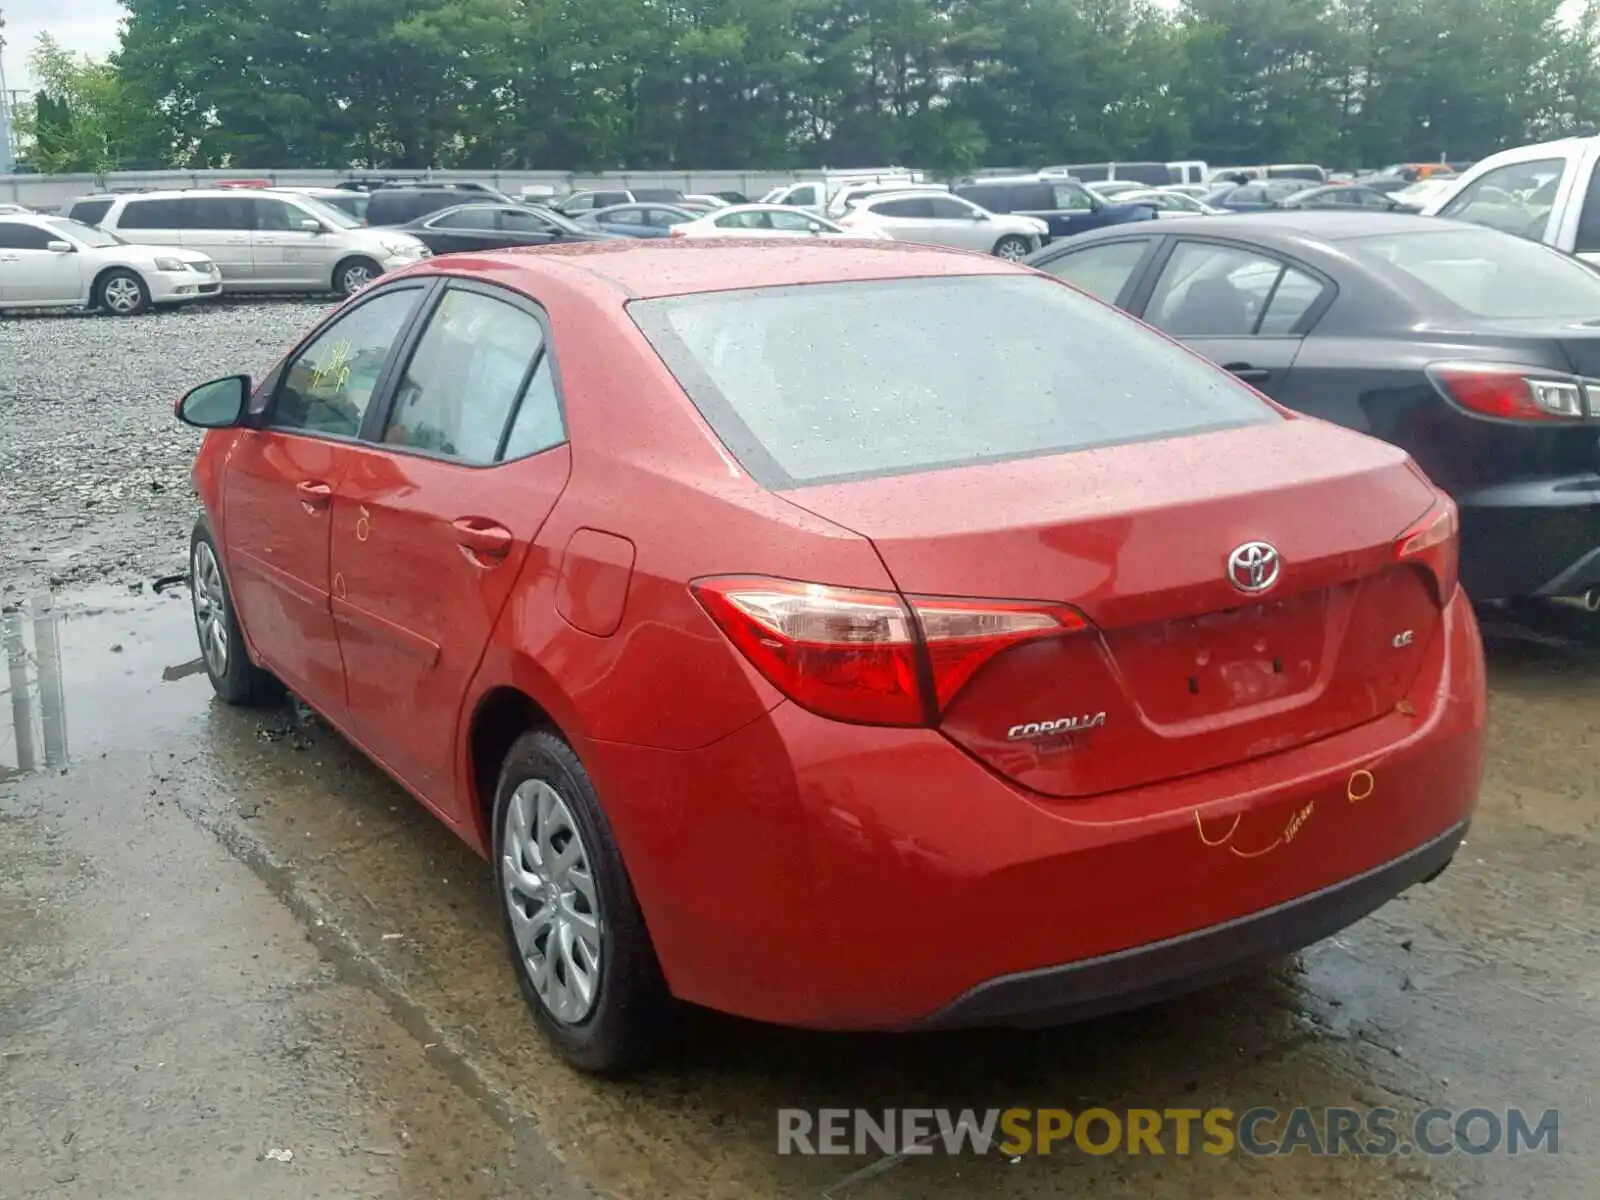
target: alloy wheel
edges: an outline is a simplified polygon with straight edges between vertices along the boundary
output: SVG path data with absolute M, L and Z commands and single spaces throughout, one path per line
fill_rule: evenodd
M 104 290 L 104 301 L 107 307 L 117 314 L 125 314 L 135 312 L 143 302 L 142 289 L 136 281 L 126 276 L 117 276 L 106 283 Z
M 226 674 L 229 662 L 229 639 L 227 623 L 227 602 L 220 569 L 213 548 L 202 540 L 194 548 L 192 564 L 192 596 L 198 639 L 207 666 L 213 675 L 220 678 Z
M 1003 260 L 1012 262 L 1019 261 L 1027 256 L 1028 250 L 1025 244 L 1016 239 L 1004 239 L 997 249 L 997 256 Z
M 343 274 L 343 290 L 348 294 L 352 294 L 366 287 L 373 279 L 372 271 L 365 266 L 357 264 L 347 267 Z
M 534 778 L 518 785 L 507 806 L 502 842 L 504 894 L 517 950 L 536 994 L 554 1020 L 571 1025 L 582 1021 L 593 1011 L 598 998 L 605 931 L 588 849 L 568 804 L 550 783 Z

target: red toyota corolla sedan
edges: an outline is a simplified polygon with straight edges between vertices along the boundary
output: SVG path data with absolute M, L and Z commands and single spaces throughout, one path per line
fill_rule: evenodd
M 1054 1022 L 1158 998 L 1326 936 L 1445 867 L 1463 837 L 1480 785 L 1486 697 L 1481 642 L 1457 577 L 1453 506 L 1396 447 L 1277 408 L 1221 370 L 1060 281 L 984 256 L 894 243 L 804 245 L 661 241 L 452 256 L 388 276 L 332 314 L 261 381 L 228 377 L 182 399 L 182 419 L 210 430 L 193 472 L 204 510 L 191 544 L 195 615 L 207 669 L 222 699 L 242 704 L 281 681 L 493 861 L 513 964 L 536 1021 L 573 1064 L 604 1072 L 635 1062 L 669 996 L 758 1019 L 834 1030 Z

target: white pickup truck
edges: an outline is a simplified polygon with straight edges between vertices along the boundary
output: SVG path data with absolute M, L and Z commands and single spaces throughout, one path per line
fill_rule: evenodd
M 1600 265 L 1600 137 L 1572 138 L 1514 148 L 1482 159 L 1460 177 L 1455 187 L 1439 195 L 1422 209 L 1425 214 L 1449 217 L 1499 229 L 1542 242 Z

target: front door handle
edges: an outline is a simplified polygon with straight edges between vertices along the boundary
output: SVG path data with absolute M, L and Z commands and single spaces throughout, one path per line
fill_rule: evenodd
M 1272 376 L 1269 369 L 1256 367 L 1246 362 L 1226 363 L 1224 368 L 1241 380 L 1246 382 L 1257 383 L 1267 381 Z
M 482 518 L 463 517 L 452 523 L 457 542 L 470 554 L 493 559 L 503 559 L 510 553 L 514 539 L 510 531 L 502 526 Z
M 297 484 L 296 490 L 301 503 L 308 513 L 314 513 L 327 507 L 331 500 L 332 490 L 329 485 L 316 481 L 303 481 Z

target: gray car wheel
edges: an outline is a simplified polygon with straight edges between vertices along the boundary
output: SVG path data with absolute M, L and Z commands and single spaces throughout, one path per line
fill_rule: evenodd
M 138 315 L 148 310 L 151 305 L 148 289 L 144 281 L 134 272 L 122 268 L 105 273 L 99 281 L 96 294 L 96 305 L 104 311 L 116 316 L 129 316 Z

